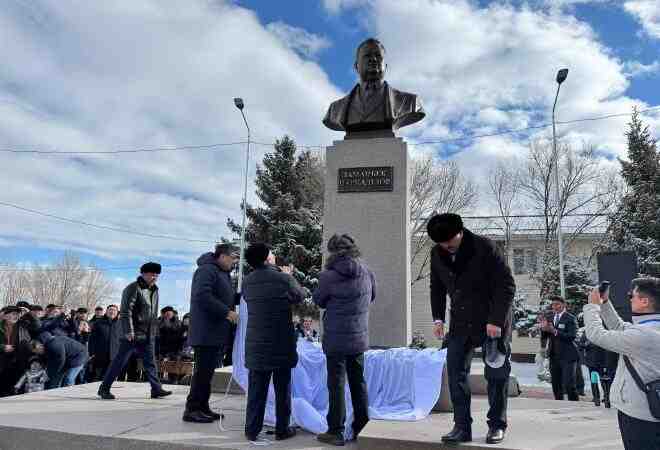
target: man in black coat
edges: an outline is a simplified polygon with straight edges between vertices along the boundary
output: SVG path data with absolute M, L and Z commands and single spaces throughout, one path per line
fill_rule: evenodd
M 122 335 L 120 347 L 108 370 L 98 390 L 98 394 L 102 399 L 111 400 L 115 398 L 110 389 L 112 385 L 134 354 L 141 355 L 143 363 L 151 388 L 151 398 L 156 399 L 171 395 L 171 391 L 164 390 L 159 379 L 155 361 L 154 342 L 158 330 L 157 324 L 159 295 L 156 283 L 161 271 L 160 263 L 148 262 L 141 267 L 138 279 L 126 287 L 123 292 L 120 313 L 120 321 L 122 329 Z
M 235 292 L 231 282 L 230 272 L 237 260 L 237 249 L 229 244 L 220 244 L 215 247 L 215 251 L 202 254 L 197 261 L 198 267 L 193 276 L 191 290 L 189 343 L 194 349 L 194 371 L 183 417 L 184 422 L 210 423 L 221 418 L 220 414 L 212 411 L 209 404 L 212 378 L 224 345 L 228 338 L 231 324 L 237 322 L 238 314 L 234 311 L 235 303 Z
M 172 306 L 167 306 L 161 309 L 161 316 L 159 319 L 159 342 L 158 353 L 159 357 L 177 358 L 182 349 L 182 339 L 181 341 L 182 332 L 181 323 L 175 313 L 175 311 Z
M 101 318 L 97 318 L 91 332 L 88 347 L 92 365 L 90 380 L 95 381 L 102 380 L 111 362 L 118 352 L 121 338 L 121 325 L 118 318 L 118 307 L 115 305 L 109 305 Z
M 566 311 L 565 300 L 559 296 L 554 296 L 551 304 L 553 312 L 552 321 L 546 319 L 541 322 L 541 330 L 546 334 L 549 340 L 547 353 L 549 358 L 553 392 L 556 400 L 563 400 L 565 392 L 568 396 L 568 400 L 575 401 L 579 400 L 576 384 L 576 373 L 579 356 L 575 341 L 577 333 L 577 322 L 575 316 Z
M 468 442 L 472 440 L 471 395 L 468 380 L 474 349 L 483 346 L 488 339 L 495 339 L 502 352 L 509 356 L 513 297 L 515 293 L 515 283 L 506 261 L 492 241 L 482 236 L 477 235 L 464 228 L 461 217 L 455 214 L 447 213 L 433 216 L 426 226 L 430 237 L 436 244 L 431 251 L 430 293 L 435 336 L 443 339 L 447 295 L 451 300 L 450 323 L 449 335 L 445 338 L 447 350 L 447 368 L 450 394 L 454 409 L 454 430 L 441 438 L 445 442 Z M 493 372 L 487 366 L 485 374 L 488 384 L 489 411 L 487 416 L 489 429 L 486 439 L 488 443 L 498 443 L 503 440 L 507 424 L 508 377 L 510 372 L 510 363 L 507 357 L 503 367 Z
M 291 411 L 291 369 L 297 365 L 298 359 L 296 344 L 297 340 L 292 319 L 291 305 L 302 302 L 305 295 L 303 290 L 291 274 L 283 271 L 274 265 L 275 259 L 267 245 L 260 243 L 254 243 L 246 251 L 246 261 L 255 270 L 245 278 L 242 288 L 242 294 L 248 306 L 248 319 L 245 343 L 245 365 L 249 370 L 249 380 L 245 430 L 246 439 L 255 441 L 262 429 L 269 384 L 272 376 L 275 391 L 276 403 L 276 425 L 275 436 L 278 441 L 295 436 L 295 430 L 289 427 Z

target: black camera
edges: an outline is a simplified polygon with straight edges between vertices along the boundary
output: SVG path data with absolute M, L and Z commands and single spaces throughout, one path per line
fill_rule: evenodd
M 599 292 L 601 296 L 605 294 L 608 291 L 611 284 L 609 281 L 606 280 L 601 282 L 598 288 Z

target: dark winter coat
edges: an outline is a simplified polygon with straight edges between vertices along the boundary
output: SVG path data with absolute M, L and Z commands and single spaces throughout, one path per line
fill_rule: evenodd
M 136 341 L 143 341 L 152 339 L 156 336 L 157 332 L 159 304 L 159 295 L 157 286 L 153 285 L 151 289 L 140 275 L 136 281 L 128 285 L 123 291 L 120 312 L 119 316 L 122 328 L 122 338 L 125 339 L 128 334 L 133 334 Z M 150 295 L 145 297 L 143 290 L 149 290 Z
M 515 283 L 509 267 L 493 241 L 464 229 L 462 242 L 452 263 L 451 255 L 438 245 L 434 246 L 431 251 L 430 283 L 431 305 L 433 319 L 445 321 L 447 294 L 451 299 L 450 335 L 470 337 L 478 343 L 486 337 L 486 325 L 491 324 L 502 328 L 502 336 L 511 337 L 512 307 L 515 290 Z
M 193 346 L 223 346 L 228 338 L 230 327 L 230 323 L 227 317 L 229 311 L 234 309 L 235 297 L 235 291 L 231 282 L 230 273 L 221 269 L 213 253 L 208 252 L 200 256 L 197 261 L 198 267 L 193 276 L 191 291 L 189 344 Z
M 281 272 L 276 266 L 265 265 L 256 269 L 246 277 L 243 283 L 242 294 L 247 304 L 248 314 L 248 319 L 245 343 L 245 366 L 252 370 L 270 370 L 282 368 L 291 368 L 296 366 L 298 359 L 296 348 L 297 339 L 294 329 L 292 318 L 291 304 L 301 303 L 304 298 L 304 291 L 291 275 Z
M 325 354 L 342 355 L 354 355 L 362 353 L 369 349 L 369 307 L 376 297 L 376 282 L 374 274 L 361 260 L 345 256 L 334 259 L 319 276 L 319 285 L 313 296 L 313 300 L 320 308 L 324 308 L 322 344 Z
M 182 338 L 183 330 L 180 322 L 176 317 L 171 320 L 167 320 L 163 318 L 159 318 L 159 355 L 167 356 L 168 355 L 175 355 L 181 352 L 183 344 Z
M 72 325 L 72 322 L 67 319 L 63 313 L 59 315 L 54 317 L 45 318 L 41 320 L 40 328 L 40 332 L 47 332 L 55 336 L 61 336 L 72 337 L 72 335 L 75 335 L 74 328 Z
M 12 368 L 20 372 L 26 370 L 28 360 L 31 355 L 30 342 L 32 338 L 30 332 L 35 332 L 39 325 L 31 325 L 31 315 L 29 319 L 19 319 L 14 325 L 11 331 L 12 335 L 9 340 L 14 347 L 14 351 L 9 353 L 4 353 L 4 347 L 8 341 L 6 334 L 6 325 L 4 320 L 0 320 L 0 372 L 7 368 Z
M 557 336 L 546 333 L 548 337 L 548 348 L 547 353 L 550 360 L 558 360 L 564 362 L 572 362 L 580 360 L 575 340 L 577 335 L 577 322 L 576 317 L 565 310 L 556 326 Z M 552 323 L 554 316 L 548 320 Z
M 96 320 L 91 332 L 88 346 L 90 355 L 100 362 L 108 362 L 115 358 L 118 351 L 122 335 L 121 324 L 118 318 L 111 320 L 106 316 Z
M 87 348 L 82 344 L 70 338 L 63 336 L 46 336 L 48 333 L 42 336 L 45 349 L 47 361 L 47 371 L 49 379 L 53 380 L 61 377 L 62 372 L 66 369 L 85 365 L 88 359 L 88 355 Z
M 589 341 L 586 336 L 586 333 L 583 333 L 577 345 L 584 351 L 584 364 L 591 369 L 600 369 L 607 366 L 607 351 L 602 348 L 597 346 Z

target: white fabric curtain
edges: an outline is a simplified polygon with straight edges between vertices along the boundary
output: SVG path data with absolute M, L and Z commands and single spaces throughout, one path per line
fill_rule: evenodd
M 368 392 L 370 419 L 409 421 L 421 420 L 429 414 L 440 396 L 441 379 L 446 357 L 446 350 L 431 349 L 417 350 L 405 348 L 396 348 L 385 350 L 372 350 L 365 353 L 365 376 Z M 299 361 L 292 373 L 292 425 L 296 425 L 312 433 L 321 433 L 327 430 L 326 416 L 328 409 L 327 375 L 325 357 L 320 344 L 299 339 L 297 346 Z M 248 381 L 248 371 L 245 367 L 245 337 L 247 322 L 247 304 L 242 300 L 240 306 L 240 318 L 233 350 L 233 378 L 247 393 Z M 271 426 L 275 425 L 275 403 L 273 386 L 271 382 L 266 409 L 265 423 Z M 346 438 L 350 438 L 353 413 L 348 385 L 345 389 L 346 395 Z

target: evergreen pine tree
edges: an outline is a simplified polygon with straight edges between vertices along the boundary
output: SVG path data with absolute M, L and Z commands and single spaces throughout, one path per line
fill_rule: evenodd
M 308 151 L 297 153 L 295 142 L 286 135 L 275 143 L 273 152 L 265 154 L 262 165 L 257 167 L 256 186 L 256 193 L 263 206 L 254 207 L 248 204 L 246 213 L 248 220 L 246 235 L 247 242 L 264 242 L 270 245 L 275 255 L 292 263 L 296 269 L 294 275 L 304 287 L 312 290 L 317 286 L 322 260 L 321 246 L 322 242 L 323 180 L 323 170 L 320 160 Z M 302 316 L 307 315 L 318 317 L 318 311 L 311 303 L 305 303 L 296 312 Z M 232 232 L 240 234 L 241 226 L 230 219 L 227 224 Z
M 660 160 L 656 146 L 656 140 L 651 136 L 648 126 L 644 125 L 639 116 L 638 112 L 634 110 L 626 135 L 628 143 L 628 161 L 620 160 L 622 176 L 627 186 L 627 192 L 623 197 L 619 206 L 612 218 L 608 236 L 609 247 L 614 250 L 632 250 L 636 252 L 640 274 L 657 275 L 660 262 L 660 210 L 658 206 L 660 198 Z

